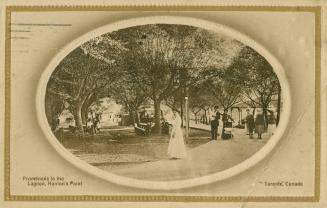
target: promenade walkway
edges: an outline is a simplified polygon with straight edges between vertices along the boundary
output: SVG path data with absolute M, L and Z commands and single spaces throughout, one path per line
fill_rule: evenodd
M 213 140 L 207 143 L 192 149 L 188 149 L 188 156 L 184 159 L 169 159 L 169 158 L 158 161 L 145 163 L 122 169 L 113 170 L 113 173 L 124 176 L 133 178 L 159 181 L 164 180 L 177 180 L 197 177 L 224 170 L 240 163 L 253 155 L 263 146 L 264 146 L 272 134 L 270 131 L 272 131 L 274 127 L 272 126 L 268 133 L 265 133 L 262 140 L 255 139 L 250 139 L 245 129 L 234 129 L 234 138 L 229 140 Z M 200 125 L 191 124 L 191 126 L 208 130 L 209 126 L 205 125 L 200 126 Z

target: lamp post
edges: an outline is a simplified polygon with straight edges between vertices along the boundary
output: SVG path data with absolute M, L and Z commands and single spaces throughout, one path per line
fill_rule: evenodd
M 185 108 L 186 120 L 186 126 L 185 124 L 186 128 L 185 135 L 186 143 L 188 143 L 189 133 L 189 108 L 188 103 L 189 105 L 188 98 L 188 88 L 186 88 L 185 104 Z

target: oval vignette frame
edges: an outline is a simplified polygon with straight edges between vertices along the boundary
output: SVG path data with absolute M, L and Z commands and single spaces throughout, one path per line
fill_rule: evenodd
M 90 174 L 116 184 L 133 187 L 156 190 L 170 190 L 179 189 L 202 185 L 223 180 L 236 175 L 252 167 L 266 157 L 277 144 L 283 135 L 289 121 L 291 109 L 291 100 L 288 82 L 283 68 L 276 58 L 263 47 L 252 39 L 237 31 L 226 26 L 213 22 L 192 17 L 170 16 L 149 16 L 124 20 L 111 23 L 91 31 L 74 40 L 63 48 L 51 61 L 41 76 L 37 90 L 36 103 L 37 119 L 46 137 L 59 154 L 75 166 Z M 219 172 L 195 178 L 172 181 L 155 181 L 135 179 L 117 175 L 97 168 L 79 159 L 67 150 L 58 140 L 52 132 L 48 123 L 45 113 L 45 103 L 46 87 L 52 73 L 56 67 L 71 51 L 93 38 L 101 35 L 110 32 L 134 26 L 145 25 L 147 24 L 179 24 L 188 25 L 201 28 L 225 35 L 235 39 L 252 48 L 266 59 L 271 65 L 278 78 L 282 89 L 283 107 L 283 112 L 280 119 L 279 125 L 275 132 L 264 146 L 260 150 L 250 157 L 242 162 L 232 167 Z

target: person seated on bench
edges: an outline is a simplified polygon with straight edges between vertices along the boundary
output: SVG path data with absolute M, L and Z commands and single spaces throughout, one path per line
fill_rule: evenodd
M 138 135 L 146 135 L 146 129 L 137 125 L 137 124 L 134 125 L 135 133 Z

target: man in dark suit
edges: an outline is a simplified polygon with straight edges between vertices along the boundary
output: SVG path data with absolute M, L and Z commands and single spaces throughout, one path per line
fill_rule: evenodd
M 215 113 L 213 120 L 211 120 L 211 132 L 212 140 L 217 140 L 218 134 L 219 136 L 218 131 L 218 129 L 220 116 L 220 112 L 218 110 L 218 106 L 216 106 L 214 107 Z

